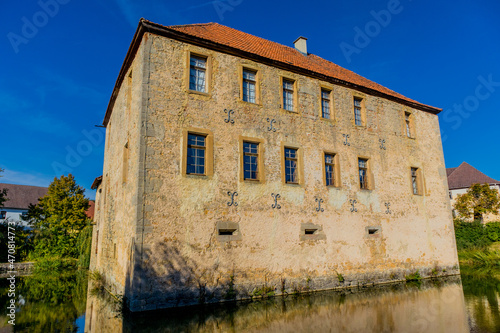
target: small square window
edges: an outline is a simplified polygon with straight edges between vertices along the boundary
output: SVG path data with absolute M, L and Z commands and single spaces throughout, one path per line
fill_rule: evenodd
M 285 160 L 285 182 L 288 183 L 297 184 L 299 183 L 298 170 L 298 149 L 292 148 L 284 148 Z
M 6 211 L 0 211 L 0 219 L 6 219 Z
M 283 79 L 283 109 L 290 111 L 294 111 L 294 81 L 286 79 Z
M 256 103 L 256 88 L 257 76 L 257 72 L 252 70 L 247 69 L 243 69 L 243 83 L 242 81 L 243 97 L 242 95 L 243 101 L 244 101 L 252 103 Z
M 358 161 L 359 173 L 360 189 L 368 189 L 368 160 L 366 159 L 359 158 Z
M 204 175 L 205 173 L 206 137 L 202 135 L 188 133 L 187 152 L 187 165 L 186 173 L 189 174 Z
M 321 104 L 322 118 L 329 119 L 331 119 L 331 91 L 325 89 L 321 89 Z
M 355 125 L 358 126 L 363 126 L 362 113 L 362 99 L 355 96 L 353 101 L 354 103 L 354 113 Z
M 206 85 L 206 78 L 207 62 L 207 58 L 193 55 L 190 55 L 190 70 L 189 89 L 194 91 L 203 92 L 207 92 Z

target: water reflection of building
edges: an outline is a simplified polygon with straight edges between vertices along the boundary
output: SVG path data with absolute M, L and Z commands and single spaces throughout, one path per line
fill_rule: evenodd
M 117 316 L 112 305 L 96 298 L 88 298 L 86 332 L 195 332 L 357 332 L 412 332 L 453 333 L 469 332 L 462 287 L 459 282 L 440 282 L 440 286 L 428 283 L 418 286 L 401 284 L 376 288 L 360 292 L 355 290 L 343 293 L 337 292 L 322 292 L 310 295 L 281 297 L 244 304 L 214 305 L 193 308 L 189 311 L 179 309 L 165 310 L 148 314 Z
M 295 292 L 395 281 L 417 272 L 422 276 L 456 274 L 458 267 L 451 212 L 447 195 L 446 176 L 437 115 L 441 110 L 414 101 L 345 69 L 307 52 L 305 38 L 298 38 L 294 49 L 217 24 L 202 24 L 168 27 L 141 20 L 115 86 L 104 121 L 106 132 L 104 174 L 93 185 L 97 192 L 91 269 L 101 271 L 109 289 L 124 296 L 133 311 L 246 298 L 256 295 Z

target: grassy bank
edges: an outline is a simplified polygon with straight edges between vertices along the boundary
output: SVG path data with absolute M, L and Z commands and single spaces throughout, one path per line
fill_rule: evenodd
M 494 222 L 484 225 L 478 222 L 466 222 L 455 220 L 455 232 L 459 259 L 461 267 L 465 266 L 472 267 L 485 267 L 500 268 L 500 222 Z

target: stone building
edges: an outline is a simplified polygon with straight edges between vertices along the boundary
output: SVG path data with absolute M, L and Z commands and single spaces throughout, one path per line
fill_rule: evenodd
M 421 104 L 308 52 L 305 38 L 299 37 L 292 48 L 214 23 L 168 27 L 141 20 L 118 77 L 103 123 L 107 127 L 103 176 L 92 185 L 97 192 L 91 269 L 101 271 L 111 291 L 124 296 L 130 309 L 136 311 L 304 291 L 338 288 L 400 280 L 417 271 L 423 276 L 455 274 L 459 272 L 445 168 L 437 114 L 441 109 Z
M 458 167 L 452 168 L 447 168 L 447 173 L 450 203 L 452 207 L 452 213 L 453 217 L 459 217 L 458 212 L 453 208 L 458 196 L 467 193 L 467 190 L 474 184 L 488 184 L 491 189 L 494 189 L 500 192 L 500 182 L 486 175 L 469 164 L 463 161 Z M 497 214 L 486 214 L 483 218 L 484 223 L 496 221 L 500 221 L 500 212 Z

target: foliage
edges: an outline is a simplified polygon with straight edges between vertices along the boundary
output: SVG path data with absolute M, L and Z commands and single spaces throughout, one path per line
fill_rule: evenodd
M 4 203 L 4 202 L 8 200 L 6 196 L 7 196 L 7 189 L 0 189 L 0 207 L 3 207 Z M 4 170 L 0 168 L 0 173 L 2 173 Z M 0 176 L 1 178 L 2 176 L 0 174 Z
M 492 241 L 488 236 L 487 227 L 478 221 L 470 222 L 464 222 L 456 219 L 454 223 L 455 229 L 456 242 L 458 251 L 469 249 L 483 249 L 490 245 Z M 495 230 L 492 227 L 491 231 Z
M 34 249 L 33 243 L 33 239 L 32 235 L 31 230 L 21 225 L 16 223 L 14 226 L 10 225 L 11 229 L 8 229 L 9 225 L 6 223 L 0 223 L 0 262 L 7 262 L 8 256 L 8 241 L 9 243 L 8 235 L 8 231 L 14 233 L 15 237 L 15 262 L 27 261 L 29 253 Z
M 16 293 L 19 311 L 16 315 L 16 322 L 15 331 L 26 332 L 74 332 L 74 320 L 85 312 L 87 291 L 87 270 L 76 270 L 76 260 L 72 259 L 50 258 L 46 257 L 36 262 L 33 275 L 16 278 Z M 7 297 L 8 280 L 1 280 L 0 290 L 0 299 Z
M 339 282 L 342 283 L 344 282 L 344 278 L 342 274 L 341 273 L 337 273 L 337 277 Z
M 48 188 L 48 192 L 44 197 L 40 198 L 38 205 L 30 205 L 26 219 L 33 227 L 35 249 L 32 258 L 38 258 L 46 256 L 54 256 L 78 258 L 79 255 L 77 243 L 80 233 L 88 224 L 88 220 L 85 213 L 89 205 L 89 200 L 84 197 L 84 189 L 75 183 L 74 178 L 70 173 L 67 177 L 63 175 L 60 179 L 55 178 Z
M 416 272 L 405 276 L 405 278 L 407 282 L 416 281 L 420 281 L 422 278 L 418 270 Z
M 497 214 L 500 208 L 500 195 L 495 189 L 491 189 L 488 184 L 473 184 L 467 191 L 467 193 L 458 196 L 455 203 L 454 207 L 463 218 L 483 221 L 483 215 L 488 213 Z
M 92 225 L 88 224 L 79 234 L 77 241 L 78 252 L 79 254 L 78 263 L 78 267 L 88 269 L 90 264 L 91 251 L 92 239 Z
M 493 242 L 495 242 L 500 241 L 500 222 L 490 222 L 485 225 L 487 237 Z
M 469 249 L 463 250 L 458 252 L 459 259 L 462 266 L 465 265 L 472 267 L 500 267 L 500 250 L 486 248 L 484 249 Z

